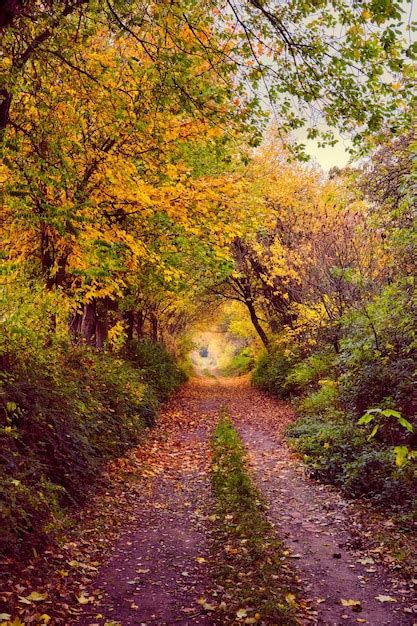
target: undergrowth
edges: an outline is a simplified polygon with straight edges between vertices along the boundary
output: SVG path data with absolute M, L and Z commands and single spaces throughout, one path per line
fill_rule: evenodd
M 38 346 L 22 335 L 6 332 L 0 342 L 0 510 L 2 521 L 0 529 L 0 553 L 24 553 L 50 539 L 65 520 L 65 512 L 69 506 L 81 504 L 100 475 L 100 466 L 108 459 L 119 456 L 140 440 L 148 426 L 153 424 L 158 406 L 183 380 L 183 376 L 164 349 L 148 341 L 131 345 L 123 354 L 99 352 L 84 346 L 74 346 L 64 341 Z
M 254 365 L 255 360 L 253 352 L 250 347 L 246 346 L 238 351 L 232 358 L 230 362 L 221 372 L 222 375 L 226 377 L 229 376 L 239 376 L 250 372 Z
M 313 353 L 304 358 L 289 357 L 277 345 L 269 351 L 264 353 L 259 360 L 252 378 L 254 384 L 282 399 L 291 400 L 299 415 L 298 420 L 289 426 L 287 434 L 290 445 L 300 454 L 314 478 L 337 485 L 346 496 L 356 498 L 366 498 L 383 508 L 415 514 L 415 496 L 417 484 L 416 464 L 412 459 L 401 465 L 396 464 L 395 446 L 404 446 L 404 450 L 415 448 L 415 434 L 404 429 L 395 418 L 386 418 L 379 423 L 377 432 L 371 434 L 375 422 L 363 425 L 358 423 L 363 411 L 370 406 L 389 408 L 398 407 L 413 424 L 415 418 L 409 411 L 410 401 L 402 401 L 402 392 L 397 380 L 389 384 L 381 378 L 382 366 L 375 355 L 361 355 L 360 363 L 364 366 L 360 373 L 357 363 L 353 370 L 346 351 L 339 355 L 328 350 Z M 375 405 L 369 404 L 363 399 L 367 395 Z
M 265 506 L 246 469 L 246 451 L 228 415 L 223 415 L 220 419 L 213 436 L 212 480 L 218 508 L 219 525 L 217 535 L 218 548 L 223 554 L 224 564 L 219 574 L 221 584 L 225 589 L 225 603 L 232 623 L 255 623 L 259 622 L 287 625 L 295 624 L 295 595 L 291 593 L 292 577 L 286 565 L 283 545 L 275 536 L 273 529 L 266 516 Z

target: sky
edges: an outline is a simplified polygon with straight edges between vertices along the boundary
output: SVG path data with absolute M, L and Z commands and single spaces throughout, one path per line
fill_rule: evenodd
M 328 146 L 320 149 L 315 141 L 302 139 L 306 146 L 306 151 L 311 157 L 313 161 L 317 161 L 324 171 L 328 172 L 333 166 L 343 167 L 348 164 L 350 156 L 346 149 L 349 143 L 345 140 L 340 139 L 338 143 L 334 146 Z

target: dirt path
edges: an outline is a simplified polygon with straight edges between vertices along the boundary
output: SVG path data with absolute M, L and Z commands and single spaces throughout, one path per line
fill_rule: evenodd
M 209 473 L 210 454 L 209 438 L 217 410 L 204 411 L 205 404 L 214 408 L 210 387 L 196 385 L 187 385 L 166 408 L 160 428 L 165 429 L 166 440 L 149 451 L 138 450 L 138 455 L 149 456 L 150 466 L 145 472 L 146 487 L 136 503 L 130 519 L 129 527 L 119 540 L 113 552 L 91 587 L 86 592 L 87 597 L 101 595 L 100 600 L 90 607 L 86 606 L 81 615 L 74 623 L 80 626 L 110 622 L 128 626 L 136 624 L 156 624 L 205 625 L 213 623 L 197 601 L 214 587 L 207 564 L 209 559 L 210 524 L 207 519 L 213 511 Z
M 230 395 L 229 406 L 243 440 L 249 452 L 255 479 L 269 506 L 269 515 L 292 557 L 310 607 L 311 622 L 329 625 L 367 623 L 375 626 L 390 625 L 395 626 L 416 624 L 417 619 L 409 613 L 416 601 L 409 588 L 392 579 L 387 571 L 376 563 L 375 555 L 366 551 L 361 532 L 359 519 L 355 514 L 355 505 L 344 500 L 335 489 L 317 483 L 306 476 L 303 466 L 289 452 L 283 442 L 282 434 L 283 428 L 292 418 L 291 411 L 285 406 L 243 385 L 238 392 Z M 360 607 L 346 607 L 340 603 L 342 599 L 360 601 Z M 395 601 L 381 601 L 390 598 Z
M 329 625 L 367 623 L 373 625 L 409 626 L 417 622 L 408 611 L 412 604 L 411 592 L 390 579 L 389 575 L 361 545 L 360 530 L 351 505 L 343 500 L 335 490 L 318 484 L 306 477 L 301 464 L 289 454 L 282 440 L 283 428 L 294 418 L 289 408 L 253 389 L 242 379 L 220 381 L 213 378 L 191 381 L 168 406 L 161 417 L 159 429 L 162 436 L 150 447 L 149 443 L 134 453 L 147 464 L 143 473 L 143 488 L 135 493 L 137 498 L 124 532 L 93 583 L 86 585 L 85 597 L 95 599 L 80 608 L 80 616 L 66 623 L 80 626 L 103 625 L 142 626 L 178 624 L 187 625 L 226 624 L 217 613 L 206 612 L 197 601 L 203 597 L 214 604 L 218 602 L 211 564 L 216 555 L 210 554 L 212 525 L 209 518 L 215 510 L 210 487 L 210 455 L 209 436 L 222 406 L 228 408 L 249 451 L 254 477 L 269 506 L 270 518 L 289 551 L 289 558 L 300 579 L 301 594 L 307 608 L 302 624 L 316 623 Z M 341 605 L 341 598 L 361 602 L 360 612 Z M 379 602 L 377 596 L 393 597 L 396 602 Z

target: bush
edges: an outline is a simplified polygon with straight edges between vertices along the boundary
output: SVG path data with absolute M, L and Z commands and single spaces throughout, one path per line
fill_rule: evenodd
M 1 466 L 0 493 L 0 510 L 3 522 L 0 532 L 0 550 L 4 551 L 13 545 L 17 551 L 29 542 L 43 542 L 46 533 L 61 516 L 64 508 L 70 504 L 83 502 L 89 487 L 96 481 L 100 465 L 109 458 L 120 455 L 139 440 L 147 426 L 153 423 L 159 401 L 165 399 L 183 379 L 173 360 L 161 346 L 152 346 L 150 342 L 131 347 L 129 353 L 130 359 L 71 345 L 62 341 L 46 346 L 36 345 L 6 330 L 0 346 L 0 462 Z
M 252 375 L 252 383 L 256 386 L 283 399 L 288 397 L 293 390 L 293 385 L 286 379 L 289 373 L 293 364 L 293 359 L 287 356 L 277 347 L 272 347 L 262 354 L 258 360 Z
M 359 428 L 353 428 L 351 424 L 340 421 L 330 421 L 312 417 L 300 419 L 289 427 L 287 432 L 291 445 L 301 454 L 315 477 L 334 483 L 343 470 L 345 464 L 357 456 L 366 442 L 366 438 Z
M 368 441 L 364 430 L 355 423 L 335 414 L 332 421 L 309 417 L 302 418 L 290 426 L 287 431 L 290 444 L 303 458 L 315 478 L 337 485 L 348 497 L 364 497 L 387 504 L 412 503 L 417 487 L 416 477 L 411 466 L 400 470 L 396 465 L 393 452 L 376 441 Z
M 331 353 L 319 353 L 311 355 L 305 359 L 300 361 L 294 365 L 288 374 L 287 378 L 287 382 L 293 385 L 295 390 L 299 393 L 304 392 L 310 388 L 315 389 L 319 383 L 319 380 L 327 377 L 334 368 L 336 359 L 336 355 Z
M 408 280 L 386 286 L 367 306 L 367 316 L 362 312 L 352 311 L 347 314 L 343 322 L 344 337 L 341 343 L 342 350 L 339 359 L 341 374 L 340 379 L 341 401 L 359 417 L 370 407 L 383 405 L 387 397 L 391 407 L 395 407 L 406 417 L 411 418 L 416 412 L 417 407 L 415 395 L 410 392 L 415 382 L 416 345 L 415 340 L 415 310 L 412 304 L 413 293 Z
M 253 368 L 255 360 L 253 352 L 250 347 L 244 347 L 238 352 L 233 357 L 231 361 L 228 365 L 222 372 L 223 375 L 228 376 L 239 375 L 244 374 L 248 372 Z
M 392 450 L 381 448 L 371 448 L 367 445 L 358 457 L 346 464 L 343 471 L 338 480 L 347 494 L 354 497 L 366 496 L 380 502 L 389 502 L 393 504 L 404 504 L 407 500 L 411 501 L 416 492 L 417 484 L 411 468 L 400 470 L 396 466 Z
M 335 407 L 338 396 L 338 392 L 336 384 L 334 381 L 328 380 L 320 381 L 320 388 L 303 397 L 298 404 L 299 409 L 303 414 L 312 415 L 323 416 L 328 413 L 334 414 Z
M 162 344 L 157 344 L 148 339 L 130 342 L 123 350 L 123 354 L 134 366 L 142 371 L 143 380 L 147 382 L 155 391 L 157 396 L 161 400 L 166 400 L 178 386 L 186 380 L 186 376 L 184 372 L 177 364 L 173 356 L 169 354 Z

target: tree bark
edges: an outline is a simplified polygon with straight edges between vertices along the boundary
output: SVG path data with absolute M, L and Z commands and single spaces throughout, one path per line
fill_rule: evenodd
M 138 339 L 143 339 L 144 335 L 144 316 L 142 311 L 137 311 L 135 315 L 135 329 L 137 336 Z
M 158 321 L 155 314 L 152 312 L 150 315 L 151 333 L 151 337 L 152 341 L 157 342 L 158 340 Z
M 81 324 L 81 334 L 85 342 L 89 345 L 95 345 L 96 326 L 97 322 L 96 309 L 96 304 L 94 300 L 92 302 L 85 304 Z
M 130 311 L 126 311 L 123 316 L 124 320 L 126 323 L 126 337 L 128 342 L 131 342 L 133 340 L 134 324 L 134 313 L 131 309 Z
M 269 349 L 269 340 L 258 319 L 252 299 L 246 299 L 245 303 L 248 309 L 252 323 L 260 338 L 265 348 Z

